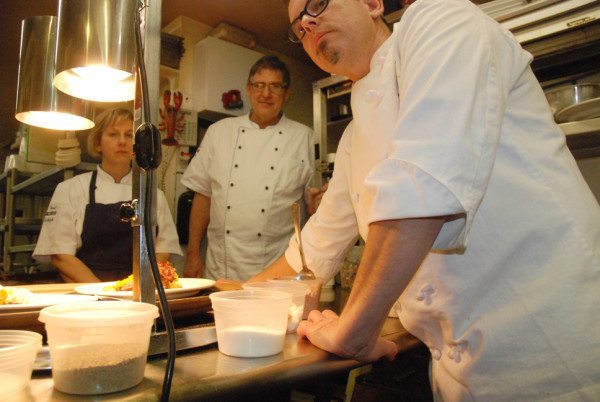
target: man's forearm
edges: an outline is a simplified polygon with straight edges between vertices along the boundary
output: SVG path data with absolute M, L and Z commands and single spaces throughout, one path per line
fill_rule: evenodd
M 434 218 L 408 219 L 376 222 L 370 225 L 365 248 L 351 294 L 340 319 L 339 343 L 349 356 L 360 354 L 362 349 L 374 344 L 389 310 L 408 284 L 430 250 L 445 220 L 444 216 Z
M 199 256 L 200 252 L 200 245 L 205 235 L 210 218 L 210 209 L 211 201 L 210 197 L 205 196 L 199 193 L 195 193 L 189 219 L 189 234 L 187 251 L 188 255 Z
M 285 255 L 283 255 L 263 271 L 249 279 L 248 282 L 265 281 L 269 279 L 281 277 L 286 276 L 296 275 L 296 273 L 291 266 L 290 266 L 285 258 Z

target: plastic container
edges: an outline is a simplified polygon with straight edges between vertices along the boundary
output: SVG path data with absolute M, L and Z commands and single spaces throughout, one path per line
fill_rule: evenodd
M 50 306 L 41 310 L 39 320 L 45 323 L 52 364 L 52 369 L 55 388 L 65 393 L 84 395 L 93 395 L 114 392 L 133 387 L 143 381 L 151 329 L 154 319 L 159 315 L 157 306 L 151 304 L 125 301 L 97 301 L 74 304 L 74 303 Z
M 323 285 L 323 280 L 322 278 L 298 280 L 295 276 L 284 276 L 278 278 L 270 279 L 268 280 L 273 282 L 296 283 L 302 283 L 308 286 L 309 290 L 306 296 L 303 315 L 303 319 L 307 319 L 309 313 L 313 310 L 319 309 L 319 304 L 321 300 L 321 292 Z
M 294 281 L 286 282 L 280 281 L 278 282 L 272 281 L 266 282 L 258 282 L 246 283 L 241 286 L 245 289 L 270 290 L 281 291 L 289 293 L 292 295 L 292 301 L 288 312 L 287 331 L 289 333 L 295 332 L 303 316 L 305 302 L 306 296 L 309 291 L 308 285 L 301 282 Z
M 209 295 L 214 313 L 219 352 L 236 357 L 261 357 L 274 355 L 282 352 L 284 345 L 288 314 L 292 299 L 292 294 L 279 291 L 251 289 L 253 290 L 239 290 L 216 292 Z
M 42 344 L 42 335 L 35 332 L 16 330 L 0 330 L 0 388 L 3 400 L 21 390 L 27 386 L 31 378 L 33 365 L 38 351 Z

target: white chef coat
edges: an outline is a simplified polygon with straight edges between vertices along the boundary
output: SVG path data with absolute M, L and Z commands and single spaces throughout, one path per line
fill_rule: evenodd
M 333 178 L 318 210 L 301 233 L 309 267 L 328 280 L 338 270 L 346 249 L 358 233 L 367 239 L 369 223 L 383 220 L 451 215 L 443 227 L 431 251 L 400 298 L 399 315 L 404 327 L 430 347 L 432 358 L 432 387 L 436 400 L 465 401 L 599 400 L 600 394 L 600 319 L 600 208 L 581 175 L 550 112 L 544 95 L 529 66 L 531 58 L 507 32 L 467 0 L 419 0 L 408 9 L 392 34 L 371 59 L 371 72 L 353 85 L 351 103 L 354 116 L 339 145 Z M 285 256 L 297 271 L 301 268 L 293 241 Z
M 82 245 L 81 236 L 86 207 L 89 202 L 89 188 L 92 172 L 87 172 L 59 183 L 54 192 L 47 211 L 44 220 L 33 255 L 38 261 L 49 262 L 51 255 L 60 254 L 75 255 L 77 251 Z M 163 192 L 158 189 L 157 194 L 157 218 L 158 232 L 155 242 L 155 251 L 159 253 L 182 254 L 175 226 Z M 96 203 L 109 204 L 132 199 L 132 171 L 123 177 L 120 183 L 116 183 L 112 176 L 97 166 L 96 197 Z
M 210 278 L 227 278 L 237 280 L 245 280 L 259 272 L 284 253 L 293 230 L 290 208 L 292 203 L 301 200 L 313 177 L 314 158 L 312 129 L 282 116 L 277 124 L 262 129 L 249 119 L 249 115 L 220 120 L 209 127 L 199 149 L 182 177 L 182 184 L 192 190 L 211 198 L 210 219 L 207 230 L 208 243 L 204 275 Z

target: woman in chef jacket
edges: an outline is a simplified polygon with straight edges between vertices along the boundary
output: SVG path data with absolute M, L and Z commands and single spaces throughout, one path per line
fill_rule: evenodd
M 132 273 L 132 253 L 133 235 L 131 224 L 120 220 L 119 211 L 121 204 L 132 199 L 133 117 L 131 111 L 123 109 L 108 109 L 98 116 L 96 125 L 88 136 L 88 153 L 102 161 L 95 171 L 78 175 L 59 184 L 56 188 L 47 211 L 33 256 L 40 261 L 51 261 L 66 282 L 93 282 L 119 280 L 126 277 Z M 157 194 L 157 219 L 159 228 L 155 242 L 157 261 L 166 261 L 172 253 L 181 254 L 176 230 L 163 193 L 159 190 Z

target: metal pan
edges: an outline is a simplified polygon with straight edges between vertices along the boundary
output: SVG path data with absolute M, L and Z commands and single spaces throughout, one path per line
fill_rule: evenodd
M 556 123 L 562 123 L 589 119 L 600 116 L 600 84 L 580 84 L 558 87 L 545 93 L 555 119 Z

